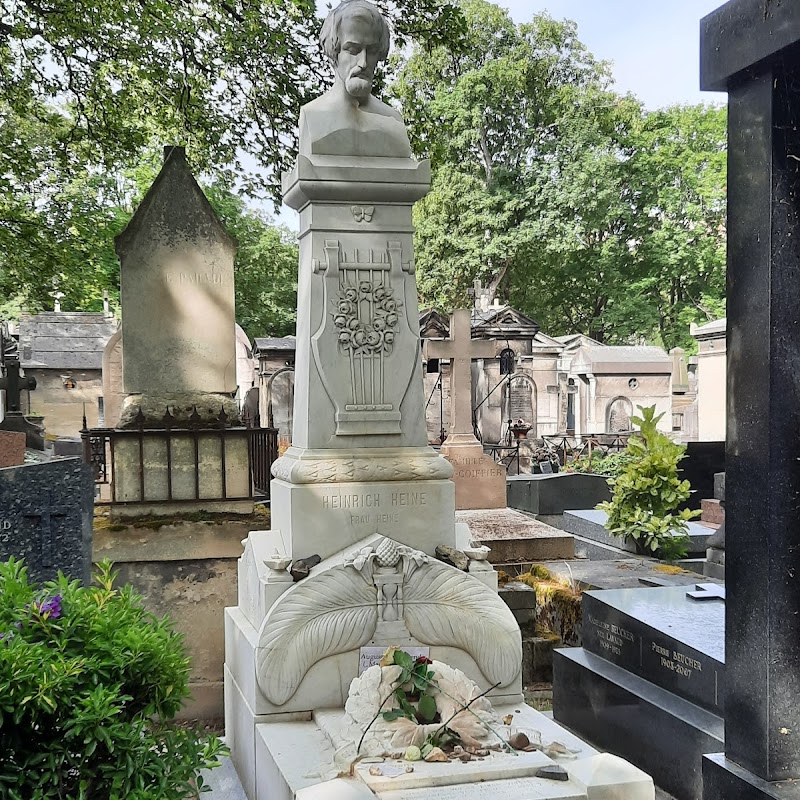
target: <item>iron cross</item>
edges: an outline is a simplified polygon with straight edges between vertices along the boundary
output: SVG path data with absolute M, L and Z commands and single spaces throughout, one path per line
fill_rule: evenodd
M 9 357 L 6 361 L 6 375 L 0 378 L 0 389 L 4 389 L 6 393 L 6 410 L 10 413 L 17 413 L 21 412 L 21 394 L 22 390 L 32 390 L 36 388 L 36 380 L 32 377 L 21 377 L 20 372 L 20 363 L 18 359 Z
M 52 523 L 54 518 L 61 518 L 66 517 L 66 513 L 60 513 L 51 511 L 51 497 L 49 491 L 44 494 L 44 504 L 40 512 L 23 514 L 25 517 L 35 519 L 40 528 L 40 556 L 42 565 L 47 567 L 54 566 L 53 530 Z

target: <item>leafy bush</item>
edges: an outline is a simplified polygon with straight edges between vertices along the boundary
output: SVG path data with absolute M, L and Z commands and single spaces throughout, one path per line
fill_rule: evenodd
M 587 455 L 579 457 L 569 464 L 565 471 L 595 474 L 616 478 L 637 458 L 627 450 L 616 453 L 604 453 L 600 450 L 596 449 L 591 452 L 591 458 Z
M 22 563 L 13 559 L 0 566 L 0 797 L 12 800 L 186 800 L 204 789 L 197 770 L 214 766 L 225 748 L 215 736 L 203 737 L 191 729 L 168 724 L 188 694 L 189 661 L 184 655 L 181 638 L 166 619 L 157 620 L 144 609 L 141 599 L 130 586 L 114 590 L 110 562 L 101 563 L 94 587 L 84 587 L 63 577 L 37 588 L 29 583 Z
M 678 479 L 678 464 L 685 454 L 685 447 L 673 442 L 655 427 L 664 414 L 655 417 L 655 407 L 639 408 L 643 416 L 631 418 L 632 423 L 639 428 L 639 434 L 630 437 L 625 453 L 632 459 L 618 476 L 608 480 L 613 492 L 611 500 L 600 504 L 596 507 L 608 513 L 607 529 L 614 535 L 635 542 L 638 553 L 652 555 L 668 560 L 685 557 L 688 540 L 688 521 L 701 512 L 686 509 L 676 513 L 677 507 L 690 496 L 690 482 Z

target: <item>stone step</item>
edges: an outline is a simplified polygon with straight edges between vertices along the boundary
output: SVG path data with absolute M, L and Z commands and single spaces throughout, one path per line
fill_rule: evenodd
M 611 535 L 605 527 L 608 516 L 605 512 L 594 509 L 566 511 L 562 516 L 561 525 L 562 529 L 578 536 L 629 552 L 636 553 L 635 544 Z M 704 556 L 707 548 L 707 540 L 713 534 L 714 530 L 691 521 L 688 525 L 689 542 L 687 552 L 688 556 Z
M 722 714 L 724 677 L 724 602 L 716 599 L 696 600 L 687 597 L 686 592 L 695 589 L 695 583 L 689 585 L 584 592 L 582 602 L 582 644 L 587 651 L 628 671 L 684 699 L 718 714 Z
M 725 517 L 725 512 L 720 500 L 714 499 L 703 499 L 701 502 L 701 522 L 710 523 L 718 525 L 724 521 Z
M 606 749 L 626 759 L 653 777 L 654 782 L 679 800 L 696 800 L 703 796 L 701 764 L 704 753 L 721 752 L 724 748 L 724 726 L 722 718 L 635 675 L 581 648 L 568 648 L 554 651 L 553 709 L 556 721 L 600 749 Z
M 542 523 L 532 517 L 514 509 L 498 509 L 461 511 L 456 512 L 456 521 L 468 523 L 470 530 L 471 538 L 490 548 L 489 561 L 493 564 L 528 564 L 544 560 L 569 559 L 574 557 L 573 537 L 563 531 Z

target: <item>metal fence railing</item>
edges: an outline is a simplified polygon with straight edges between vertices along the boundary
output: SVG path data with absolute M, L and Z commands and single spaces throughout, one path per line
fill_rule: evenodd
M 241 500 L 268 499 L 272 464 L 278 457 L 278 429 L 230 426 L 223 410 L 212 426 L 201 426 L 196 410 L 189 418 L 188 425 L 178 427 L 168 408 L 159 428 L 146 427 L 141 411 L 135 427 L 127 429 L 98 428 L 82 430 L 83 460 L 93 467 L 96 485 L 106 488 L 95 502 L 101 504 L 122 505 L 172 503 L 200 503 L 214 500 L 232 502 Z

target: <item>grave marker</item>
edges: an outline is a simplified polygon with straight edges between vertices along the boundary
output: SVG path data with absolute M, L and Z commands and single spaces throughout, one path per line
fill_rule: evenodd
M 473 358 L 489 358 L 495 356 L 495 344 L 489 341 L 473 340 L 471 336 L 471 312 L 466 309 L 456 309 L 451 316 L 450 329 L 450 339 L 441 341 L 432 340 L 426 341 L 427 355 L 431 358 L 450 358 L 450 386 L 451 408 L 450 431 L 439 452 L 454 466 L 453 480 L 456 487 L 456 509 L 501 508 L 506 507 L 506 469 L 485 454 L 482 445 L 473 434 L 472 391 L 471 363 Z
M 800 397 L 798 391 L 800 282 L 798 278 L 800 185 L 800 4 L 770 0 L 731 0 L 701 21 L 701 89 L 728 92 L 728 180 L 727 369 L 728 391 L 726 479 L 731 485 L 726 508 L 726 677 L 725 754 L 706 756 L 703 765 L 704 798 L 779 797 L 776 782 L 800 779 L 800 688 L 797 666 L 800 655 L 800 582 L 795 575 L 800 541 L 797 498 L 800 493 L 800 464 L 792 447 L 800 422 Z
M 40 582 L 55 578 L 59 570 L 87 584 L 90 579 L 94 484 L 91 468 L 75 457 L 42 463 L 0 469 L 0 561 L 12 557 L 25 559 L 30 581 Z

